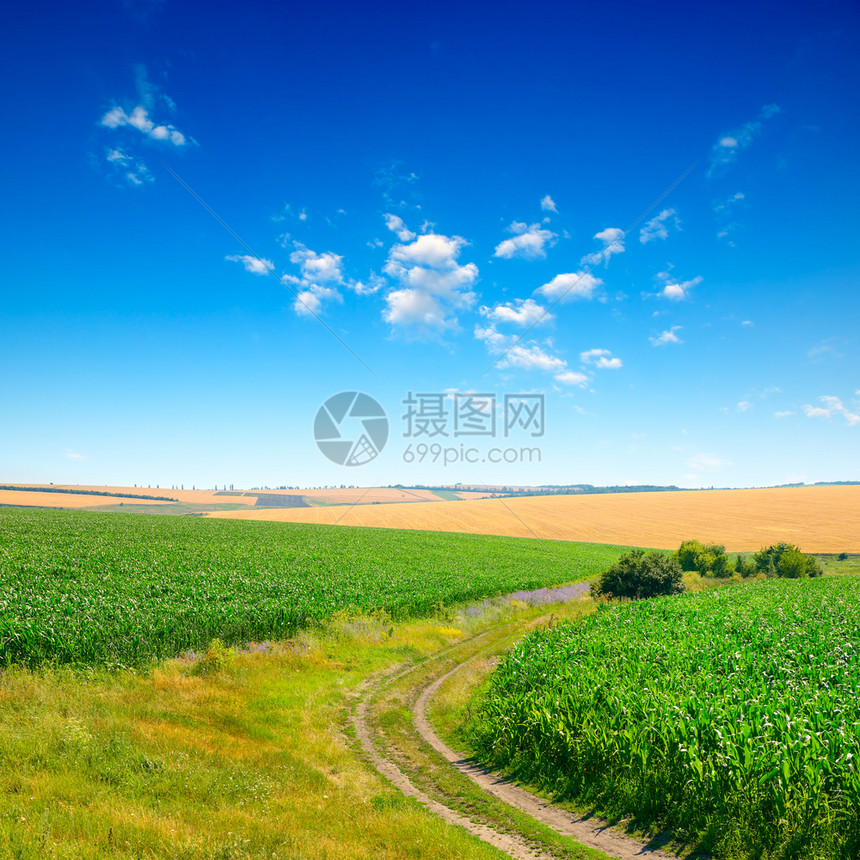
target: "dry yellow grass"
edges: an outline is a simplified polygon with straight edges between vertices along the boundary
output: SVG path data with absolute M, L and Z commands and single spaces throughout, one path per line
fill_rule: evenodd
M 0 490 L 0 505 L 16 505 L 38 507 L 61 508 L 86 508 L 106 505 L 131 504 L 169 505 L 169 502 L 95 495 L 79 495 L 68 493 L 37 492 L 6 490 Z
M 683 539 L 692 538 L 725 544 L 728 551 L 751 551 L 778 541 L 789 541 L 809 552 L 860 552 L 860 485 L 769 489 L 729 490 L 510 498 L 423 504 L 397 504 L 343 508 L 280 509 L 267 511 L 218 512 L 210 516 L 235 518 L 506 535 L 666 548 L 676 548 Z

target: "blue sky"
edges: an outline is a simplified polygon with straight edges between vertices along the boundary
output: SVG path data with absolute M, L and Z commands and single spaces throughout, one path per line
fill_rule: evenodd
M 416 483 L 650 483 L 700 487 L 860 479 L 860 256 L 858 252 L 858 9 L 855 3 L 587 4 L 292 4 L 206 5 L 169 0 L 127 0 L 14 9 L 2 35 L 5 121 L 1 216 L 5 248 L 0 311 L 0 479 L 7 481 L 250 486 Z M 314 417 L 325 399 L 341 391 L 364 391 L 382 404 L 390 420 L 388 442 L 372 461 L 351 468 L 328 461 L 314 442 Z M 504 396 L 544 395 L 543 435 L 517 427 L 504 437 Z M 409 391 L 444 409 L 435 436 L 406 436 Z M 477 407 L 487 420 L 495 403 L 496 436 L 459 434 L 454 413 Z M 341 432 L 361 434 L 361 420 L 348 419 Z

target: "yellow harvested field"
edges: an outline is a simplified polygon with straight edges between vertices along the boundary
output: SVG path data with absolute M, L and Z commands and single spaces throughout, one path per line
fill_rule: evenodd
M 52 487 L 58 489 L 98 491 L 136 495 L 162 496 L 168 498 L 175 499 L 182 503 L 203 504 L 240 504 L 252 506 L 256 503 L 256 496 L 232 495 L 224 495 L 212 490 L 173 490 L 169 488 L 80 485 L 53 485 L 23 484 L 19 486 L 38 487 Z M 121 501 L 134 504 L 136 500 L 112 497 L 112 501 L 106 502 L 98 502 L 98 504 L 117 504 Z M 139 503 L 158 504 L 170 504 L 144 499 Z
M 68 493 L 36 492 L 7 490 L 0 490 L 0 505 L 16 505 L 34 507 L 65 508 L 84 508 L 108 505 L 117 505 L 121 503 L 128 505 L 142 504 L 161 505 L 170 505 L 170 502 L 148 500 L 144 499 L 120 498 L 113 496 L 85 495 Z
M 431 491 L 390 488 L 334 488 L 332 489 L 301 489 L 282 491 L 271 491 L 286 494 L 300 495 L 313 502 L 326 505 L 360 504 L 365 505 L 377 503 L 409 503 L 423 501 L 440 501 L 440 497 Z
M 860 485 L 766 489 L 692 491 L 591 495 L 522 497 L 506 499 L 327 508 L 218 512 L 209 516 L 235 518 L 490 534 L 605 543 L 673 549 L 688 538 L 724 544 L 729 552 L 752 551 L 779 541 L 791 542 L 808 552 L 860 552 Z

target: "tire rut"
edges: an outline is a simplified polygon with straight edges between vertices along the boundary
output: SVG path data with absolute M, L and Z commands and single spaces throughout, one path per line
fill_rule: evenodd
M 413 798 L 447 822 L 461 827 L 517 860 L 557 860 L 557 855 L 539 849 L 523 838 L 471 820 L 418 788 L 404 771 L 385 754 L 383 739 L 375 738 L 369 714 L 371 700 L 397 681 L 414 671 L 493 634 L 500 635 L 496 641 L 440 675 L 416 685 L 412 710 L 415 729 L 422 740 L 483 791 L 524 813 L 563 836 L 570 837 L 585 846 L 597 849 L 617 860 L 677 860 L 677 856 L 612 829 L 608 823 L 592 817 L 580 816 L 555 806 L 459 754 L 445 744 L 430 725 L 426 712 L 430 700 L 445 681 L 493 648 L 505 635 L 504 630 L 516 624 L 509 622 L 448 647 L 421 662 L 395 673 L 379 677 L 364 689 L 352 715 L 352 721 L 358 741 L 374 768 L 403 794 Z
M 619 860 L 637 860 L 641 858 L 677 860 L 676 856 L 614 830 L 607 823 L 590 816 L 580 816 L 560 808 L 501 777 L 472 760 L 465 759 L 442 741 L 431 726 L 426 713 L 431 698 L 446 681 L 480 656 L 475 655 L 435 679 L 424 688 L 412 708 L 415 728 L 424 741 L 445 758 L 449 763 L 483 790 L 548 826 L 561 835 L 568 836 L 589 847 L 595 848 Z

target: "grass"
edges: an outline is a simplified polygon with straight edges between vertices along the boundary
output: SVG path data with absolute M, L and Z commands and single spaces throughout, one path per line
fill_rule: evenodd
M 211 672 L 196 672 L 205 655 L 169 661 L 146 673 L 57 667 L 31 671 L 17 667 L 0 673 L 0 855 L 21 858 L 247 858 L 303 858 L 321 860 L 465 858 L 469 860 L 499 860 L 503 855 L 392 790 L 358 755 L 347 720 L 349 708 L 369 676 L 427 656 L 477 630 L 484 621 L 467 617 L 393 622 L 380 612 L 369 616 L 343 612 L 314 633 L 305 632 L 289 642 L 259 645 L 225 660 Z

